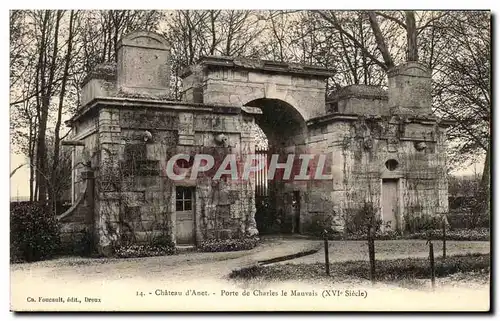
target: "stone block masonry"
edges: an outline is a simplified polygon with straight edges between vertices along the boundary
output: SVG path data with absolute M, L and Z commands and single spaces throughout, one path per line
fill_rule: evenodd
M 183 74 L 182 101 L 169 101 L 170 65 L 168 43 L 159 35 L 147 31 L 129 34 L 120 42 L 117 63 L 100 65 L 86 77 L 82 90 L 82 105 L 68 124 L 74 128 L 74 136 L 69 139 L 85 143 L 74 155 L 73 163 L 88 162 L 95 175 L 95 197 L 92 229 L 99 252 L 110 256 L 116 247 L 136 243 L 168 241 L 178 244 L 198 244 L 207 239 L 239 238 L 258 235 L 256 217 L 263 204 L 256 206 L 256 180 L 237 181 L 222 178 L 215 180 L 207 173 L 202 173 L 195 179 L 172 180 L 166 173 L 168 161 L 173 155 L 186 154 L 188 158 L 176 163 L 176 170 L 189 176 L 196 154 L 208 154 L 219 160 L 231 154 L 239 161 L 255 153 L 256 137 L 252 129 L 257 123 L 268 137 L 271 152 L 279 155 L 279 162 L 286 162 L 288 154 L 326 155 L 324 175 L 332 175 L 326 182 L 267 181 L 269 204 L 267 220 L 258 226 L 272 225 L 279 232 L 314 233 L 328 229 L 340 232 L 353 228 L 353 218 L 369 202 L 388 229 L 402 230 L 406 219 L 413 216 L 445 214 L 448 210 L 445 146 L 447 122 L 431 116 L 431 72 L 423 65 L 412 61 L 388 71 L 388 90 L 372 86 L 356 85 L 343 88 L 326 99 L 326 80 L 334 72 L 325 68 L 287 63 L 223 57 L 204 57 Z M 66 217 L 65 233 L 78 231 L 82 215 L 88 208 L 83 207 L 72 217 Z M 74 174 L 74 200 L 82 188 Z M 307 169 L 311 173 L 315 168 L 314 164 Z

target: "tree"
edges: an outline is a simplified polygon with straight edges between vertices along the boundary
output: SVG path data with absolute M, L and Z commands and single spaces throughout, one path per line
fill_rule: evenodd
M 490 128 L 490 25 L 488 12 L 380 11 L 305 11 L 181 10 L 164 12 L 155 10 L 109 10 L 75 11 L 13 10 L 10 14 L 10 39 L 11 137 L 16 151 L 26 154 L 30 162 L 31 199 L 46 199 L 47 185 L 55 185 L 42 178 L 59 166 L 56 161 L 48 166 L 46 143 L 50 141 L 56 155 L 61 153 L 59 143 L 68 130 L 61 126 L 65 114 L 74 112 L 79 106 L 80 85 L 85 75 L 99 63 L 115 61 L 119 39 L 125 34 L 135 30 L 148 30 L 162 32 L 172 45 L 172 99 L 180 99 L 180 76 L 185 67 L 195 63 L 200 56 L 211 55 L 244 56 L 317 65 L 335 69 L 336 73 L 328 82 L 328 91 L 350 84 L 385 85 L 387 70 L 403 61 L 419 60 L 433 69 L 433 86 L 434 110 L 437 115 L 454 119 L 457 123 L 449 130 L 451 141 L 456 149 L 452 158 L 462 162 L 473 161 L 486 153 L 484 181 L 489 182 Z M 53 140 L 46 135 L 53 131 Z
M 60 142 L 69 132 L 61 125 L 65 113 L 72 113 L 78 108 L 79 102 L 80 85 L 83 77 L 99 63 L 109 60 L 115 60 L 118 41 L 123 34 L 135 30 L 156 30 L 161 13 L 155 10 L 145 11 L 126 10 L 122 11 L 105 10 L 101 11 L 85 11 L 17 10 L 10 13 L 11 38 L 11 71 L 10 76 L 11 98 L 10 104 L 11 112 L 11 136 L 16 152 L 20 152 L 28 156 L 30 167 L 30 200 L 46 200 L 47 196 L 51 199 L 57 194 L 50 188 L 58 178 L 50 176 L 60 165 L 56 155 L 54 162 L 49 164 L 47 150 L 53 148 L 55 154 L 60 156 Z M 53 132 L 54 138 L 48 136 L 48 132 Z M 53 146 L 46 146 L 49 141 Z
M 38 189 L 38 200 L 45 200 L 47 196 L 47 187 L 49 182 L 47 180 L 48 168 L 46 152 L 46 133 L 50 102 L 53 92 L 55 71 L 57 67 L 58 35 L 60 22 L 63 14 L 60 10 L 55 13 L 47 10 L 41 13 L 35 12 L 34 18 L 39 21 L 40 27 L 40 42 L 38 46 L 37 81 L 37 85 L 40 86 L 39 93 L 36 98 L 37 103 L 36 106 L 39 129 L 36 144 L 36 167 L 39 175 L 36 175 L 36 185 Z
M 458 164 L 462 164 L 477 160 L 478 156 L 484 155 L 484 163 L 481 189 L 484 193 L 484 210 L 489 212 L 490 200 L 490 170 L 491 136 L 490 126 L 491 120 L 491 57 L 490 14 L 486 12 L 459 12 L 436 23 L 435 28 L 447 36 L 447 49 L 440 64 L 436 67 L 434 89 L 434 105 L 438 114 L 455 121 L 449 132 L 450 138 L 454 148 L 451 152 L 452 157 Z
M 60 165 L 59 160 L 59 154 L 61 139 L 60 134 L 60 130 L 62 121 L 62 117 L 64 101 L 66 91 L 66 87 L 68 80 L 69 72 L 69 68 L 72 58 L 72 54 L 74 31 L 73 27 L 75 18 L 76 18 L 74 10 L 71 10 L 69 20 L 68 33 L 67 48 L 65 58 L 64 67 L 61 86 L 59 94 L 59 98 L 56 123 L 54 133 L 54 140 L 53 151 L 54 151 L 52 163 L 52 173 L 56 173 Z M 52 182 L 52 186 L 56 186 L 57 181 L 60 177 L 57 175 L 51 175 Z M 50 200 L 55 200 L 57 195 L 58 194 L 54 191 L 49 197 Z
M 180 76 L 185 68 L 196 63 L 201 56 L 216 55 L 221 55 L 233 57 L 242 56 L 257 57 L 259 50 L 258 39 L 263 30 L 260 17 L 255 11 L 241 10 L 178 10 L 167 13 L 167 28 L 163 33 L 165 38 L 171 43 L 173 99 L 180 99 Z

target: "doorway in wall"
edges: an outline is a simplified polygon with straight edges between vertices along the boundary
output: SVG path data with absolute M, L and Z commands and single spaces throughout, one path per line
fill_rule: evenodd
M 182 245 L 190 245 L 195 244 L 195 215 L 194 196 L 195 192 L 194 187 L 177 186 L 176 189 L 175 199 L 176 213 L 176 243 Z
M 398 228 L 399 216 L 399 179 L 383 179 L 382 184 L 381 209 L 383 224 L 382 228 L 386 230 L 395 230 Z

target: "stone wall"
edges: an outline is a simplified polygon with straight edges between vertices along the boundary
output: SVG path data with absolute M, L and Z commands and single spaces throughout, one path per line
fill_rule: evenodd
M 84 186 L 78 197 L 67 211 L 57 217 L 60 225 L 60 235 L 63 252 L 68 253 L 82 254 L 90 252 L 95 244 L 93 235 L 94 227 L 94 218 L 95 212 L 94 203 L 95 199 L 94 190 L 95 184 L 93 171 L 87 169 L 81 173 L 80 179 L 84 182 Z
M 405 217 L 446 214 L 448 210 L 445 147 L 445 134 L 436 119 L 420 119 L 408 117 L 388 116 L 363 116 L 351 117 L 338 115 L 327 119 L 322 123 L 310 123 L 310 133 L 309 146 L 325 151 L 331 155 L 331 170 L 333 177 L 332 185 L 326 189 L 315 188 L 313 192 L 309 192 L 309 203 L 320 209 L 316 211 L 321 220 L 330 222 L 334 229 L 341 231 L 347 217 L 361 208 L 368 201 L 380 212 L 376 214 L 380 217 L 382 179 L 399 179 L 399 199 L 398 228 L 404 228 Z M 390 170 L 385 166 L 388 160 L 397 160 L 397 167 Z M 313 217 L 311 209 L 308 216 Z
M 210 238 L 232 238 L 255 234 L 255 191 L 254 180 L 213 179 L 211 175 L 199 175 L 197 179 L 175 181 L 166 176 L 167 161 L 175 154 L 210 154 L 220 163 L 226 155 L 233 154 L 238 165 L 255 152 L 255 138 L 251 128 L 257 120 L 268 137 L 274 153 L 280 154 L 280 163 L 285 162 L 288 154 L 326 155 L 325 175 L 331 175 L 330 180 L 278 181 L 273 186 L 275 205 L 284 232 L 295 231 L 292 200 L 298 194 L 301 201 L 300 232 L 321 231 L 325 227 L 342 232 L 350 217 L 369 201 L 381 215 L 383 182 L 387 179 L 397 179 L 398 200 L 397 209 L 399 227 L 403 227 L 405 217 L 447 213 L 447 192 L 444 125 L 431 116 L 431 72 L 423 65 L 411 61 L 388 71 L 388 91 L 373 86 L 355 85 L 340 89 L 325 101 L 325 80 L 333 73 L 325 68 L 287 63 L 223 57 L 204 57 L 183 75 L 183 102 L 169 101 L 169 55 L 167 42 L 157 34 L 138 32 L 125 37 L 119 45 L 118 63 L 101 65 L 86 78 L 82 90 L 82 106 L 70 122 L 75 132 L 73 139 L 83 141 L 86 147 L 75 147 L 74 162 L 90 163 L 96 174 L 95 213 L 95 233 L 101 252 L 107 254 L 115 245 L 133 242 L 147 242 L 160 235 L 176 243 L 176 186 L 192 187 L 194 191 L 195 239 L 197 243 Z M 309 174 L 313 176 L 317 163 L 312 163 Z M 75 197 L 83 187 L 75 183 Z M 180 169 L 189 175 L 190 168 Z
M 205 57 L 195 66 L 191 67 L 184 76 L 183 87 L 183 96 L 186 101 L 201 102 L 208 104 L 225 104 L 242 106 L 258 99 L 273 99 L 280 100 L 289 104 L 299 112 L 303 119 L 308 119 L 325 114 L 325 96 L 326 84 L 325 79 L 333 72 L 324 68 L 301 65 L 237 58 L 217 57 Z
M 191 155 L 202 154 L 214 155 L 216 159 L 221 160 L 228 154 L 235 154 L 238 162 L 242 162 L 246 154 L 253 153 L 255 142 L 249 129 L 253 118 L 243 114 L 237 109 L 230 114 L 224 113 L 205 112 L 191 109 L 185 105 L 177 106 L 173 105 L 166 108 L 143 108 L 138 102 L 136 107 L 121 108 L 104 106 L 99 110 L 99 131 L 101 155 L 97 179 L 98 195 L 97 211 L 99 215 L 96 223 L 100 246 L 106 248 L 116 243 L 137 242 L 147 242 L 160 235 L 165 234 L 174 242 L 176 241 L 175 186 L 191 186 L 195 188 L 195 208 L 196 242 L 211 238 L 227 238 L 242 237 L 255 228 L 254 216 L 255 212 L 253 182 L 214 180 L 202 175 L 196 180 L 172 181 L 166 174 L 167 162 L 173 155 L 183 153 Z M 226 145 L 222 146 L 214 138 L 221 134 L 227 135 Z M 144 140 L 146 131 L 151 134 L 148 141 Z M 187 177 L 191 176 L 188 169 Z
M 334 113 L 368 115 L 389 115 L 390 111 L 388 105 L 388 93 L 380 87 L 376 86 L 358 85 L 352 85 L 350 86 L 344 87 L 333 93 L 329 98 L 327 104 L 329 112 Z

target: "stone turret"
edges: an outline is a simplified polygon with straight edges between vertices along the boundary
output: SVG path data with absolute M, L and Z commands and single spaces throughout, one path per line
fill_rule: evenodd
M 388 70 L 388 103 L 391 114 L 395 114 L 421 116 L 431 114 L 432 99 L 431 94 L 432 89 L 431 72 L 429 68 L 423 64 L 418 62 L 407 62 Z
M 327 112 L 348 114 L 369 115 L 388 115 L 389 113 L 387 106 L 388 95 L 385 90 L 378 86 L 362 85 L 358 84 L 356 85 L 352 85 L 341 88 L 332 94 L 327 101 Z
M 170 49 L 165 39 L 155 33 L 147 32 L 135 32 L 123 37 L 118 46 L 117 56 L 117 83 L 118 91 L 125 94 L 142 96 L 167 97 L 169 93 L 170 73 Z
M 151 32 L 134 32 L 124 37 L 118 44 L 117 63 L 111 62 L 99 64 L 86 76 L 82 83 L 81 107 L 85 106 L 96 98 L 115 97 L 149 98 L 156 99 L 165 99 L 169 97 L 170 73 L 170 48 L 165 39 L 159 35 Z

